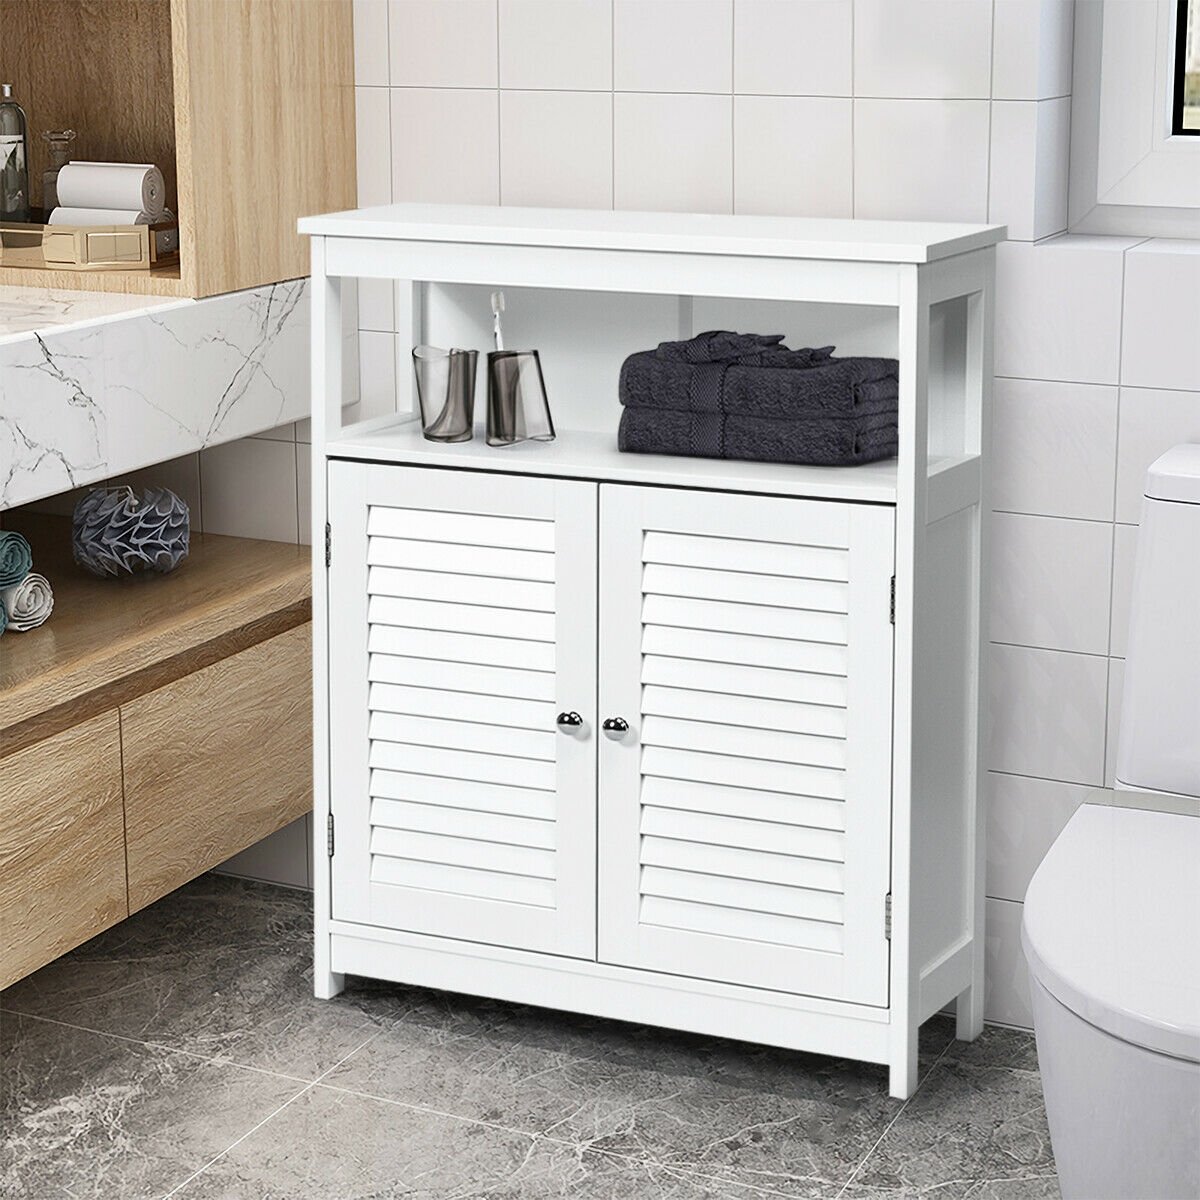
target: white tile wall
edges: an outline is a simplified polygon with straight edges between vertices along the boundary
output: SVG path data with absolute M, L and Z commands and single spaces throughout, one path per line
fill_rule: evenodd
M 1032 870 L 1086 787 L 1112 775 L 1129 593 L 1144 467 L 1177 440 L 1200 440 L 1200 256 L 1195 245 L 1131 238 L 1054 238 L 1064 224 L 1073 9 L 1072 0 L 390 0 L 355 0 L 359 109 L 370 125 L 359 136 L 361 202 L 409 199 L 997 221 L 1010 226 L 999 256 L 992 506 L 998 567 L 993 573 L 993 690 L 989 744 L 988 1017 L 1028 1025 L 1028 987 L 1019 943 L 1020 901 Z M 359 324 L 373 335 L 358 361 L 368 405 L 384 402 L 409 374 L 407 336 L 393 334 L 398 311 L 390 288 L 362 287 Z M 306 537 L 304 446 L 298 442 L 297 510 L 280 475 L 281 528 L 292 514 Z
M 1073 16 L 1073 0 L 995 0 L 993 20 L 993 62 L 992 99 L 1041 99 L 1066 96 L 1071 93 Z
M 993 395 L 992 506 L 996 510 L 1107 521 L 1113 519 L 1113 496 L 1117 438 L 1118 388 L 1024 379 L 996 378 Z
M 388 0 L 353 0 L 353 18 L 355 81 L 360 86 L 388 86 L 390 81 L 389 66 Z
M 737 93 L 800 96 L 851 96 L 853 72 L 852 36 L 853 0 L 802 0 L 782 3 L 778 0 L 736 0 L 734 11 L 734 86 Z
M 990 724 L 987 762 L 990 770 L 1097 786 L 1103 782 L 1106 731 L 1105 722 L 1108 658 L 1094 655 L 994 644 L 990 656 Z
M 698 92 L 729 93 L 732 89 L 733 0 L 613 0 L 613 83 L 618 91 Z
M 496 0 L 391 0 L 389 9 L 390 81 L 392 85 L 408 87 L 493 88 L 498 85 L 498 40 Z
M 1028 972 L 1020 942 L 1020 927 L 1023 904 L 990 898 L 986 901 L 985 1012 L 988 1020 L 1004 1024 L 1026 1027 L 1032 1027 Z
M 1067 174 L 1055 167 L 1066 160 L 1069 152 L 1070 98 L 1040 101 L 996 101 L 991 104 L 991 159 L 989 171 L 988 221 L 1007 225 L 1010 238 L 1026 241 L 1044 238 L 1067 230 Z
M 1125 319 L 1123 325 L 1121 381 L 1127 385 L 1200 391 L 1200 243 L 1156 239 L 1131 248 L 1126 257 L 1125 292 Z
M 988 779 L 987 808 L 987 892 L 991 898 L 1022 902 L 1036 867 L 1077 807 L 1091 795 L 1089 788 L 1053 781 L 992 772 Z
M 1066 237 L 1040 245 L 1010 241 L 997 248 L 997 313 L 995 329 L 995 369 L 996 375 L 1093 383 L 1118 383 L 1124 252 L 1137 242 L 1133 239 L 1090 237 Z
M 1125 658 L 1128 635 L 1138 526 L 1115 524 L 1114 531 L 1111 631 L 1110 636 L 1109 655 Z
M 200 472 L 203 528 L 205 532 L 296 543 L 298 538 L 297 478 L 294 444 L 258 438 L 249 438 L 200 451 Z
M 734 208 L 737 213 L 788 214 L 847 218 L 853 213 L 853 156 L 852 149 L 853 103 L 852 99 L 738 95 L 734 101 Z
M 988 144 L 989 102 L 982 100 L 856 99 L 854 103 L 854 165 L 855 217 L 902 220 L 928 219 L 982 222 L 988 219 Z
M 500 84 L 501 88 L 611 91 L 613 78 L 612 61 L 612 0 L 499 0 Z
M 613 198 L 613 98 L 609 93 L 585 91 L 505 91 L 500 96 L 501 203 L 512 205 L 544 205 L 562 207 L 612 208 Z
M 1109 605 L 1113 551 L 1113 524 L 1014 514 L 994 514 L 991 525 L 992 602 L 990 616 L 991 641 L 1040 648 L 1106 656 L 1109 644 Z
M 854 0 L 854 59 L 855 93 L 860 96 L 920 98 L 986 98 L 990 97 L 992 0 Z
M 618 93 L 614 99 L 614 204 L 617 209 L 685 211 L 729 213 L 732 209 L 732 102 L 729 96 L 676 94 Z
M 391 93 L 391 158 L 392 200 L 452 202 L 470 204 L 496 204 L 499 199 L 498 93 L 494 90 L 465 89 L 392 88 Z
M 1146 469 L 1158 456 L 1178 443 L 1200 442 L 1200 391 L 1172 391 L 1121 387 L 1116 482 L 1116 521 L 1135 524 L 1140 522 Z

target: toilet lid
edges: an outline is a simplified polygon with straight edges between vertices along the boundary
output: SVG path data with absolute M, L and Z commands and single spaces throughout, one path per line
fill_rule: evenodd
M 1085 1020 L 1123 1040 L 1187 1060 L 1200 1062 L 1200 818 L 1105 805 L 1084 804 L 1078 809 L 1037 870 L 1026 894 L 1021 935 L 1032 975 L 1061 1003 Z

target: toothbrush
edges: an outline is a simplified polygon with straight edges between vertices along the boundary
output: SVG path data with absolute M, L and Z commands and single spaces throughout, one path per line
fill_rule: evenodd
M 491 304 L 494 320 L 493 326 L 494 344 L 497 351 L 504 350 L 501 322 L 501 315 L 505 308 L 504 292 L 496 291 L 491 294 Z

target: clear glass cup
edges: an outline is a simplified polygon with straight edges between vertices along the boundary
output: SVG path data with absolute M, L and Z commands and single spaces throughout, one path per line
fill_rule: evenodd
M 473 438 L 474 406 L 478 352 L 473 350 L 445 349 L 422 345 L 412 351 L 418 398 L 424 437 L 428 440 L 446 443 L 467 441 Z
M 491 351 L 488 355 L 488 388 L 486 434 L 487 443 L 492 446 L 512 445 L 527 440 L 552 441 L 555 437 L 538 351 Z

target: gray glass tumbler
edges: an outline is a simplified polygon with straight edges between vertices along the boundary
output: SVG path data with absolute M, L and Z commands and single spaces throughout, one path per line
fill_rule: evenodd
M 501 350 L 488 353 L 488 390 L 486 432 L 487 443 L 492 446 L 507 446 L 527 440 L 552 441 L 555 436 L 538 352 Z
M 469 440 L 473 437 L 474 403 L 478 352 L 473 350 L 443 349 L 422 345 L 412 351 L 418 398 L 424 436 L 428 440 L 439 442 L 460 442 Z

